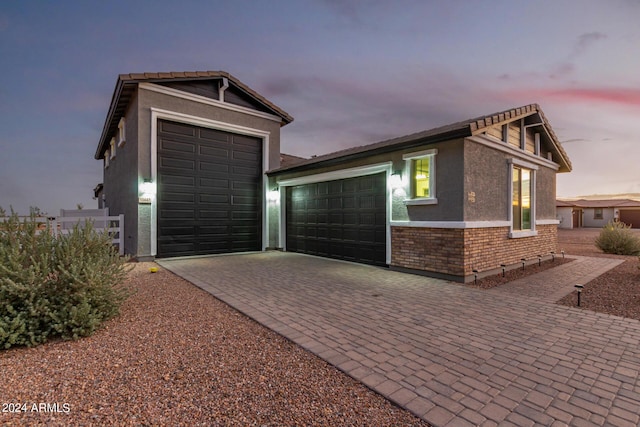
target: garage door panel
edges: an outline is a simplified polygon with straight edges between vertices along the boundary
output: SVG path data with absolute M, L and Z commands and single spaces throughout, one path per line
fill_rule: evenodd
M 163 140 L 161 146 L 162 149 L 175 154 L 183 153 L 190 154 L 194 154 L 195 147 L 191 144 L 187 142 L 180 141 L 174 140 Z
M 203 128 L 199 128 L 199 135 L 200 139 L 208 140 L 212 141 L 228 143 L 230 142 L 230 134 L 227 132 L 211 129 Z
M 162 122 L 162 130 L 164 133 L 168 133 L 180 135 L 188 136 L 192 137 L 196 135 L 196 129 L 192 126 L 185 124 L 173 122 Z
M 166 219 L 195 219 L 195 209 L 160 209 L 160 214 L 161 218 Z
M 164 195 L 164 200 L 172 202 L 178 202 L 187 203 L 185 202 L 193 203 L 195 200 L 195 196 L 193 193 L 185 192 L 178 192 L 166 191 Z
M 620 210 L 620 221 L 628 225 L 631 225 L 632 228 L 640 228 L 640 210 Z
M 384 173 L 370 176 L 360 177 L 296 186 L 287 188 L 286 201 L 287 250 L 377 265 L 386 265 L 386 178 Z
M 262 139 L 242 136 L 231 133 L 160 120 L 158 128 L 158 257 L 254 250 L 261 250 L 262 168 Z

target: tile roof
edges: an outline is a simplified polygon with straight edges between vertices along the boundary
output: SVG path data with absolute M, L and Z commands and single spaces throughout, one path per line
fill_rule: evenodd
M 590 200 L 585 199 L 569 200 L 558 199 L 556 202 L 556 207 L 570 207 L 593 208 L 603 208 L 626 207 L 634 207 L 632 208 L 640 207 L 640 200 L 626 199 L 612 199 Z
M 311 168 L 320 163 L 335 163 L 359 157 L 363 157 L 375 153 L 382 153 L 396 150 L 400 148 L 408 148 L 419 145 L 479 134 L 487 127 L 529 116 L 539 114 L 542 124 L 550 139 L 560 159 L 560 171 L 571 171 L 571 163 L 566 153 L 538 104 L 532 104 L 521 107 L 514 108 L 500 112 L 478 117 L 407 135 L 371 144 L 354 147 L 322 155 L 316 156 L 301 162 L 288 166 L 283 165 L 279 168 L 268 172 L 276 173 L 294 169 Z
M 283 153 L 280 153 L 280 163 L 281 167 L 291 166 L 305 160 L 307 159 L 302 157 L 287 154 Z
M 183 81 L 201 80 L 226 78 L 237 87 L 270 110 L 282 119 L 282 126 L 293 121 L 293 117 L 226 71 L 186 71 L 184 72 L 153 72 L 120 74 L 118 77 L 107 116 L 96 152 L 94 157 L 99 160 L 108 144 L 108 139 L 117 131 L 118 121 L 123 116 L 138 83 L 144 82 Z

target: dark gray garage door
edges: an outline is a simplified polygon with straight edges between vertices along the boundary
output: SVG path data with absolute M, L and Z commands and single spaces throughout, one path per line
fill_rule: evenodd
M 158 217 L 157 256 L 163 257 L 236 252 L 261 250 L 262 150 L 262 141 L 257 138 L 167 121 L 158 121 Z
M 376 265 L 386 265 L 386 174 L 376 174 L 339 180 L 288 187 L 286 194 L 286 250 Z
M 630 224 L 633 228 L 640 228 L 640 210 L 620 209 L 620 221 L 626 224 Z

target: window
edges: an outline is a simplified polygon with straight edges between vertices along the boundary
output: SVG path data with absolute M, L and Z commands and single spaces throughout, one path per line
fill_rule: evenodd
M 435 158 L 437 153 L 437 149 L 432 149 L 403 155 L 403 159 L 407 162 L 407 170 L 409 170 L 410 190 L 411 199 L 405 201 L 406 204 L 432 204 L 437 202 L 435 187 Z
M 603 218 L 603 208 L 594 208 L 594 219 L 598 220 L 602 220 Z
M 532 216 L 533 196 L 533 171 L 519 166 L 514 166 L 512 173 L 512 229 L 515 231 L 532 230 L 533 220 Z
M 118 147 L 122 147 L 125 143 L 125 138 L 126 140 L 125 133 L 125 119 L 126 118 L 122 117 L 119 122 L 118 127 L 118 139 L 117 143 Z
M 431 157 L 422 158 L 413 160 L 413 167 L 412 176 L 415 180 L 414 191 L 413 197 L 417 198 L 427 198 L 431 197 L 430 187 Z
M 111 159 L 115 158 L 116 154 L 116 147 L 115 138 L 112 138 L 110 142 L 111 155 L 110 156 Z

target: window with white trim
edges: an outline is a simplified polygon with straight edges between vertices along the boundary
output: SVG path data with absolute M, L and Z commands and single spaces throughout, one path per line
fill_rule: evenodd
M 526 231 L 533 230 L 535 221 L 533 217 L 534 213 L 533 205 L 534 201 L 534 170 L 519 166 L 514 165 L 512 171 L 512 231 Z
M 118 138 L 117 143 L 118 147 L 122 147 L 125 143 L 126 138 L 125 135 L 126 128 L 125 123 L 125 119 L 126 118 L 122 117 L 119 122 L 118 127 Z
M 603 218 L 603 208 L 594 208 L 594 219 L 598 220 L 602 220 Z
M 116 154 L 116 145 L 115 138 L 112 138 L 110 142 L 110 151 L 111 149 L 110 159 L 111 159 L 115 158 Z
M 436 203 L 435 160 L 437 153 L 437 149 L 432 149 L 419 152 L 404 154 L 403 158 L 407 163 L 406 171 L 409 170 L 409 189 L 410 199 L 406 201 L 407 203 L 422 204 Z

